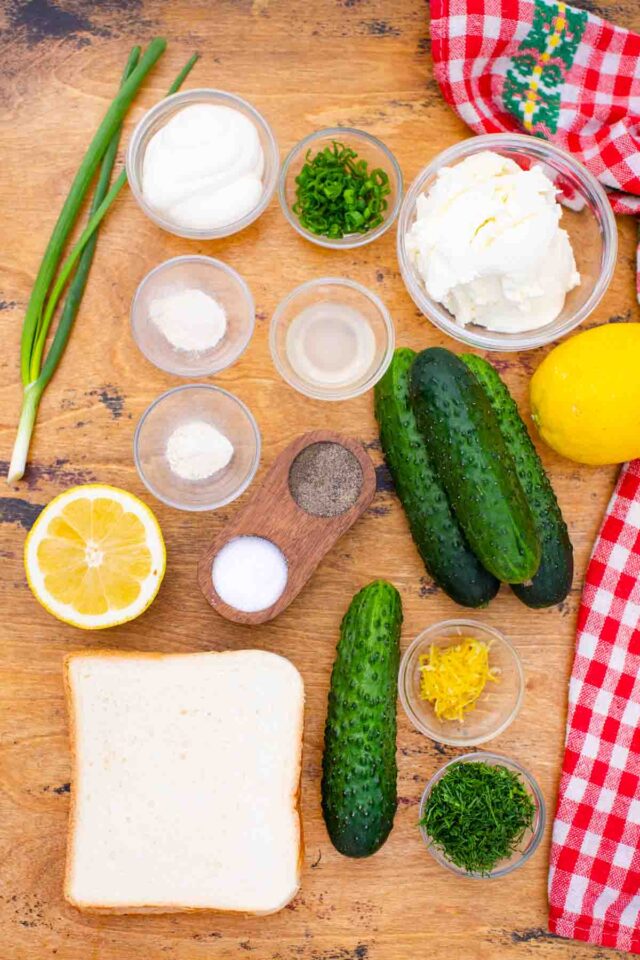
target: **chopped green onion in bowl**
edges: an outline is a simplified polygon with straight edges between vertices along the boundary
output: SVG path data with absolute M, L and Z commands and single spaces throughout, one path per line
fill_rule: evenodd
M 380 237 L 393 223 L 398 213 L 402 197 L 402 176 L 398 163 L 389 149 L 376 137 L 355 128 L 332 127 L 318 131 L 304 138 L 290 151 L 281 168 L 278 191 L 281 207 L 291 226 L 304 238 L 322 247 L 348 249 L 365 245 Z
M 343 143 L 335 141 L 314 154 L 311 148 L 307 151 L 305 164 L 296 178 L 296 201 L 291 208 L 307 231 L 337 240 L 350 233 L 365 233 L 381 224 L 388 205 L 387 198 L 391 191 L 388 174 L 381 168 L 369 169 L 368 161 L 358 158 L 357 152 Z

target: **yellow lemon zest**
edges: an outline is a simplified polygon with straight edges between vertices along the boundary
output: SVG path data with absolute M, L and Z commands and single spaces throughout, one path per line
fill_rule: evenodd
M 498 670 L 489 666 L 489 644 L 475 638 L 463 638 L 460 642 L 444 648 L 432 644 L 429 653 L 420 655 L 419 659 L 420 681 L 420 697 L 433 705 L 436 716 L 441 720 L 463 721 L 466 713 L 474 709 L 476 703 L 488 682 L 499 682 Z

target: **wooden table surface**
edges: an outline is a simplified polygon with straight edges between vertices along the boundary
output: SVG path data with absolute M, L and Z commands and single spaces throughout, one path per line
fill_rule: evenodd
M 394 830 L 384 848 L 370 860 L 350 861 L 331 848 L 319 810 L 320 765 L 327 687 L 341 617 L 353 593 L 372 578 L 386 577 L 398 586 L 404 603 L 403 648 L 427 625 L 462 612 L 425 577 L 384 467 L 379 466 L 377 499 L 356 527 L 341 540 L 293 606 L 273 624 L 251 629 L 223 621 L 210 609 L 196 585 L 196 562 L 204 547 L 238 505 L 201 518 L 166 508 L 145 491 L 132 462 L 133 429 L 146 404 L 179 381 L 151 367 L 132 343 L 127 315 L 135 287 L 148 270 L 168 257 L 187 252 L 213 254 L 239 270 L 251 285 L 258 308 L 256 334 L 243 358 L 215 380 L 248 403 L 260 424 L 264 447 L 259 479 L 279 451 L 302 431 L 330 426 L 362 440 L 381 464 L 370 395 L 330 407 L 293 393 L 274 371 L 267 348 L 269 319 L 279 299 L 301 281 L 328 273 L 352 277 L 374 289 L 392 310 L 399 343 L 418 349 L 447 342 L 415 309 L 398 275 L 394 232 L 360 251 L 335 253 L 307 244 L 287 225 L 275 200 L 255 225 L 222 243 L 191 243 L 160 232 L 124 191 L 105 225 L 85 300 L 64 361 L 44 399 L 26 480 L 1 494 L 3 640 L 0 649 L 0 960 L 207 960 L 248 956 L 260 960 L 429 960 L 606 957 L 612 953 L 553 938 L 546 931 L 546 881 L 549 829 L 535 858 L 514 875 L 490 884 L 459 880 L 438 867 L 424 849 L 416 826 L 419 800 L 427 778 L 455 751 L 425 739 L 399 712 L 399 805 Z M 307 850 L 301 891 L 287 910 L 265 919 L 216 916 L 85 917 L 64 904 L 61 893 L 70 772 L 61 672 L 62 655 L 96 645 L 127 650 L 195 651 L 256 646 L 286 655 L 302 670 L 307 692 L 302 809 Z M 82 154 L 115 90 L 131 44 L 161 34 L 170 46 L 130 113 L 127 129 L 157 100 L 193 49 L 203 55 L 188 85 L 223 87 L 247 97 L 270 119 L 283 152 L 311 130 L 334 124 L 359 126 L 381 137 L 397 155 L 407 182 L 438 152 L 468 134 L 442 100 L 432 75 L 426 5 L 420 0 L 117 0 L 4 0 L 0 5 L 0 206 L 4 227 L 0 267 L 2 457 L 9 459 L 19 402 L 18 341 L 25 304 L 53 223 Z M 25 535 L 42 505 L 72 484 L 96 480 L 119 485 L 139 495 L 155 509 L 168 544 L 168 571 L 158 599 L 143 618 L 95 637 L 55 621 L 33 600 L 25 581 L 21 554 Z M 505 589 L 480 618 L 506 631 L 522 655 L 526 673 L 526 701 L 515 723 L 490 746 L 518 759 L 538 777 L 552 815 L 561 760 L 567 691 L 579 595 L 587 557 L 613 484 L 614 470 L 581 468 L 542 449 L 576 547 L 577 573 L 571 597 L 557 609 L 531 613 Z M 589 324 L 637 318 L 633 284 L 634 226 L 620 220 L 620 251 L 614 282 Z M 527 412 L 527 382 L 545 351 L 501 357 L 508 383 Z M 601 1 L 621 25 L 640 28 L 635 0 Z

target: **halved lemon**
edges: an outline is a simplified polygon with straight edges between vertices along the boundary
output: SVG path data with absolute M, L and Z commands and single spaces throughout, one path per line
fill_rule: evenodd
M 137 617 L 146 610 L 157 594 L 165 572 L 166 558 L 164 542 L 159 525 L 152 511 L 135 496 L 119 488 L 100 484 L 87 484 L 70 489 L 50 502 L 38 517 L 26 540 L 24 557 L 27 580 L 34 595 L 49 612 L 66 623 L 85 629 L 99 629 L 124 623 Z

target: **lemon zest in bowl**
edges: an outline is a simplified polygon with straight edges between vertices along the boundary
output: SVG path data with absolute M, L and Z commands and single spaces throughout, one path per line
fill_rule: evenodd
M 420 698 L 431 703 L 438 719 L 463 722 L 466 714 L 473 710 L 488 682 L 499 682 L 499 670 L 489 667 L 489 655 L 490 645 L 476 638 L 464 638 L 459 642 L 443 649 L 432 643 L 428 653 L 419 655 L 420 687 Z

